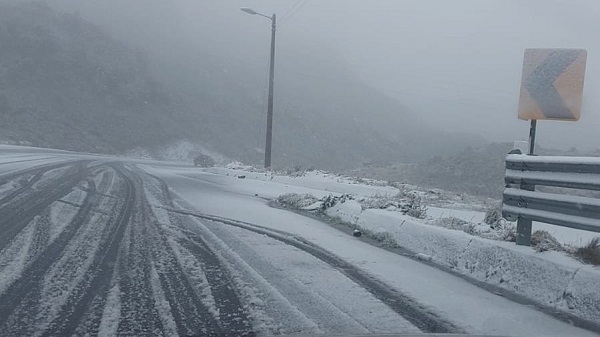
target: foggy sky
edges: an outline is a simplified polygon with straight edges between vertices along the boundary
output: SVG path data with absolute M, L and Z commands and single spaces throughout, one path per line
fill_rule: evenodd
M 266 14 L 277 13 L 280 22 L 277 38 L 277 76 L 293 70 L 285 61 L 308 52 L 315 58 L 330 58 L 332 51 L 372 86 L 399 100 L 415 114 L 444 130 L 477 133 L 493 141 L 513 141 L 527 138 L 529 123 L 516 119 L 524 48 L 582 48 L 588 50 L 582 119 L 578 123 L 547 121 L 538 122 L 538 140 L 541 145 L 561 147 L 599 148 L 600 108 L 600 49 L 596 35 L 600 30 L 600 3 L 596 0 L 501 0 L 409 1 L 387 0 L 368 1 L 348 0 L 226 0 L 106 0 L 102 1 L 55 0 L 47 2 L 67 11 L 75 12 L 99 24 L 120 38 L 138 45 L 155 56 L 193 63 L 202 52 L 220 56 L 224 70 L 230 64 L 242 64 L 267 71 L 270 26 L 267 19 L 240 12 L 239 7 L 249 7 Z M 327 78 L 327 71 L 320 70 L 314 77 Z M 264 77 L 256 80 L 263 85 Z M 286 100 L 278 95 L 276 100 Z

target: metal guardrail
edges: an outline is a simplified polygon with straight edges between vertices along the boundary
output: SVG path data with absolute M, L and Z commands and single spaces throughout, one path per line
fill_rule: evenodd
M 505 180 L 506 186 L 503 197 L 503 217 L 510 221 L 517 221 L 517 245 L 530 245 L 531 239 L 532 221 L 537 221 L 572 228 L 596 232 L 600 232 L 600 199 L 596 198 L 550 193 L 535 191 L 535 186 L 544 186 L 596 191 L 600 191 L 600 157 L 569 157 L 547 156 L 533 156 L 518 154 L 509 154 L 506 159 L 506 171 Z

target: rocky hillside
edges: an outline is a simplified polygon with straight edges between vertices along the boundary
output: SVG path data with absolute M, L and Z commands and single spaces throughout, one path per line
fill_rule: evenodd
M 244 67 L 240 65 L 225 68 L 212 58 L 198 59 L 196 65 L 183 67 L 149 66 L 144 53 L 111 37 L 100 28 L 75 15 L 62 14 L 43 4 L 0 5 L 0 141 L 93 152 L 120 153 L 136 148 L 154 148 L 185 140 L 199 144 L 208 149 L 248 163 L 261 163 L 264 132 L 262 89 L 244 76 Z M 429 129 L 426 124 L 413 116 L 398 102 L 367 86 L 343 66 L 333 67 L 337 60 L 322 65 L 305 58 L 297 62 L 297 74 L 309 67 L 313 69 L 327 68 L 328 78 L 316 80 L 304 77 L 281 74 L 278 78 L 277 114 L 275 119 L 273 161 L 278 166 L 312 166 L 330 169 L 348 168 L 367 162 L 387 162 L 410 161 L 434 153 L 459 148 L 464 138 Z
M 22 5 L 15 7 L 3 7 L 0 11 L 0 102 L 0 139 L 7 141 L 24 141 L 35 145 L 87 151 L 119 152 L 135 144 L 154 145 L 167 141 L 186 132 L 171 120 L 176 104 L 148 75 L 142 57 L 106 35 L 100 30 L 76 17 L 56 13 L 44 5 Z

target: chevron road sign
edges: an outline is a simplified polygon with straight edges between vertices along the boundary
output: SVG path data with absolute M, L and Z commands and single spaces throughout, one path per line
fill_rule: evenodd
M 582 49 L 525 49 L 519 105 L 519 119 L 528 120 L 555 120 L 576 121 L 580 119 L 587 51 Z

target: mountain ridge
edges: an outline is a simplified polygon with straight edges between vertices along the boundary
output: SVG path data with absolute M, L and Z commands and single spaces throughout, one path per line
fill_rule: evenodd
M 182 140 L 198 143 L 210 150 L 234 159 L 254 164 L 261 164 L 264 130 L 263 88 L 254 84 L 249 73 L 258 71 L 237 63 L 222 67 L 213 58 L 199 58 L 191 64 L 150 63 L 145 54 L 111 37 L 100 26 L 87 22 L 78 15 L 58 13 L 47 4 L 2 5 L 0 13 L 0 45 L 5 46 L 0 52 L 0 140 L 73 150 L 110 153 L 124 153 L 131 149 L 164 147 Z M 286 67 L 277 78 L 276 114 L 274 122 L 273 161 L 278 166 L 313 166 L 328 169 L 341 169 L 359 165 L 364 162 L 387 162 L 412 161 L 468 143 L 468 138 L 428 129 L 427 125 L 410 114 L 400 103 L 369 87 L 342 66 L 332 67 L 336 60 L 320 65 L 305 57 L 289 61 L 299 73 L 313 67 L 316 72 L 328 70 L 330 78 L 317 81 L 285 73 Z

